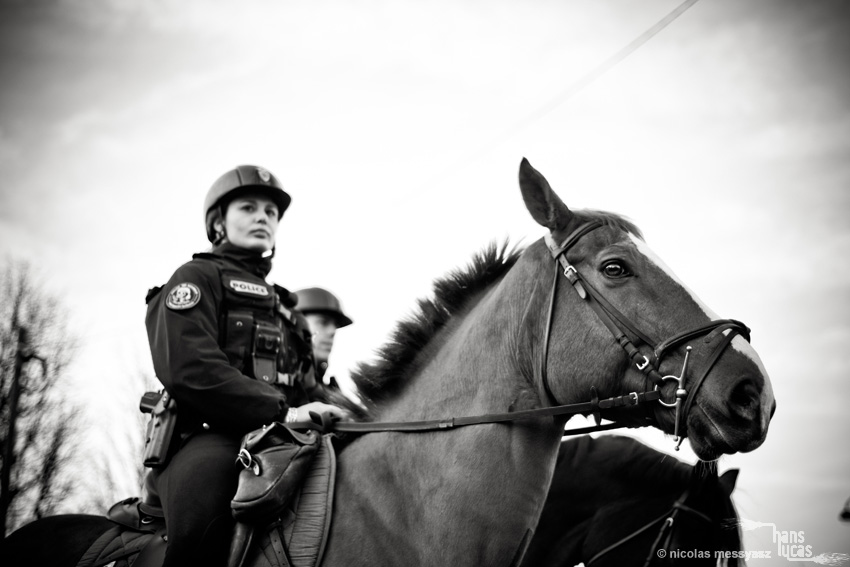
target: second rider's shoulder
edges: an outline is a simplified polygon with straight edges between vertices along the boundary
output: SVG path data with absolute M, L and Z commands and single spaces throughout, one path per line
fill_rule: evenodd
M 298 300 L 297 294 L 291 292 L 286 288 L 277 284 L 273 284 L 275 291 L 280 299 L 281 303 L 288 308 L 295 308 Z

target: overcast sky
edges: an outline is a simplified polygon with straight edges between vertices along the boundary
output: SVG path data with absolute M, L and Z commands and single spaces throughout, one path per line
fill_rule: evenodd
M 259 1 L 0 0 L 0 255 L 31 260 L 68 308 L 83 344 L 73 376 L 99 428 L 106 429 L 136 407 L 130 375 L 152 371 L 143 324 L 145 290 L 165 282 L 179 265 L 206 248 L 202 204 L 207 187 L 224 171 L 240 163 L 260 164 L 278 175 L 294 199 L 279 232 L 277 259 L 270 279 L 293 290 L 318 284 L 336 293 L 356 323 L 340 332 L 332 366 L 340 376 L 372 353 L 439 275 L 461 265 L 491 240 L 530 243 L 544 234 L 522 206 L 515 175 L 523 155 L 544 174 L 569 206 L 604 209 L 626 214 L 642 228 L 651 247 L 720 315 L 746 321 L 773 381 L 779 407 L 766 444 L 751 454 L 722 458 L 719 469 L 741 467 L 736 500 L 742 517 L 805 533 L 815 552 L 850 552 L 850 526 L 836 519 L 850 492 L 850 457 L 847 453 L 850 332 L 850 64 L 850 4 L 844 0 L 702 0 L 604 75 L 575 92 L 582 79 L 681 4 L 678 0 L 490 1 Z M 768 530 L 747 532 L 749 549 L 775 549 Z M 648 432 L 643 439 L 670 452 L 672 441 Z

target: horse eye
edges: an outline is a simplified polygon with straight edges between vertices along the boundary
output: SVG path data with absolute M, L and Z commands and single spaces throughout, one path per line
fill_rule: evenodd
M 625 264 L 620 261 L 611 261 L 602 266 L 602 272 L 606 277 L 615 279 L 619 278 L 623 278 L 631 275 L 631 273 L 628 269 Z

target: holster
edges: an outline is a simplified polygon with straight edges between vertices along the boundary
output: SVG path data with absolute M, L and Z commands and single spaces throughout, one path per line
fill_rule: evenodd
M 166 466 L 170 456 L 169 451 L 171 447 L 177 416 L 176 402 L 167 391 L 156 392 L 146 392 L 139 406 L 142 412 L 150 411 L 151 415 L 147 425 L 146 431 L 144 453 L 144 466 L 152 468 L 162 468 Z M 152 403 L 158 394 L 157 402 Z
M 233 516 L 237 521 L 249 523 L 269 522 L 275 519 L 297 491 L 317 452 L 321 436 L 315 431 L 298 432 L 279 422 L 273 423 L 246 435 L 243 439 L 237 462 L 244 468 L 239 474 L 239 484 L 231 505 Z

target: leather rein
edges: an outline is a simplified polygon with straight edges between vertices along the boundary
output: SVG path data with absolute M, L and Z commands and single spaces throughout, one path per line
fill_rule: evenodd
M 689 495 L 689 490 L 685 490 L 683 494 L 673 504 L 670 510 L 598 552 L 585 563 L 588 567 L 595 561 L 606 554 L 623 545 L 661 522 L 658 534 L 654 540 L 644 563 L 642 567 L 649 567 L 657 557 L 658 550 L 669 550 L 672 538 L 675 521 L 680 511 L 691 514 L 713 525 L 712 519 L 705 514 L 685 504 L 685 502 Z
M 566 258 L 566 252 L 585 235 L 604 224 L 593 220 L 579 227 L 560 244 L 555 243 L 547 234 L 546 242 L 554 259 L 562 265 L 564 274 L 578 294 L 592 308 L 639 370 L 653 383 L 653 388 L 643 392 L 632 392 L 625 395 L 599 399 L 596 389 L 591 387 L 591 401 L 572 404 L 558 405 L 550 389 L 546 372 L 548 353 L 559 275 L 556 269 L 552 288 L 543 349 L 542 383 L 552 406 L 512 412 L 429 420 L 397 422 L 362 422 L 334 421 L 323 415 L 317 423 L 303 422 L 290 424 L 295 428 L 303 427 L 353 434 L 377 432 L 421 432 L 445 430 L 470 425 L 507 422 L 530 418 L 583 414 L 594 415 L 596 426 L 565 431 L 567 435 L 625 427 L 616 423 L 601 425 L 601 411 L 637 405 L 657 401 L 666 407 L 674 407 L 676 412 L 675 435 L 680 445 L 684 437 L 679 434 L 687 412 L 693 402 L 695 394 L 717 360 L 737 333 L 749 340 L 749 329 L 742 323 L 730 319 L 716 320 L 691 330 L 680 333 L 653 347 L 653 343 L 587 282 L 580 275 Z M 683 387 L 691 347 L 688 347 L 680 376 L 661 376 L 656 367 L 667 352 L 683 343 L 704 335 L 707 343 L 726 330 L 729 331 L 709 358 L 703 371 L 689 391 Z M 664 381 L 673 380 L 678 384 L 675 401 L 667 403 L 662 398 L 660 388 Z M 634 342 L 648 346 L 653 349 L 650 357 L 646 356 L 635 346 Z

